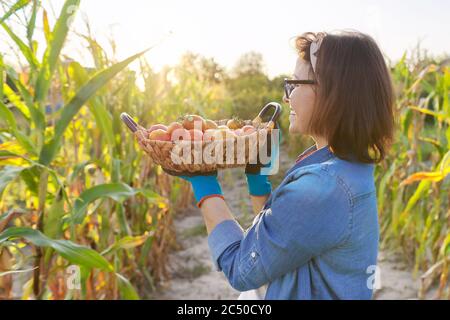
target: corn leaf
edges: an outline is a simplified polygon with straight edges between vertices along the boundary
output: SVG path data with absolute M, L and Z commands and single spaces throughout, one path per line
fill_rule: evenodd
M 21 167 L 28 166 L 28 161 L 18 154 L 25 154 L 26 151 L 21 144 L 16 141 L 8 141 L 0 145 L 0 166 L 12 165 L 17 167 Z
M 127 278 L 118 273 L 116 273 L 117 278 L 121 297 L 121 299 L 126 300 L 139 300 L 139 296 L 136 290 Z
M 12 15 L 29 4 L 32 1 L 30 0 L 18 0 L 15 4 L 11 6 L 9 10 L 0 18 L 0 23 L 4 22 L 7 19 Z
M 94 201 L 98 199 L 106 197 L 118 202 L 122 202 L 127 198 L 131 197 L 139 193 L 143 194 L 148 198 L 156 198 L 160 196 L 156 194 L 151 194 L 148 192 L 133 188 L 123 183 L 112 183 L 110 184 L 104 184 L 98 185 L 84 191 L 80 196 L 75 202 L 72 212 L 72 218 L 74 223 L 78 224 L 82 222 L 85 216 L 88 205 Z
M 23 270 L 13 270 L 2 272 L 0 272 L 0 277 L 13 274 L 25 273 L 30 272 L 36 269 L 38 267 L 34 267 L 36 268 L 32 268 Z
M 418 172 L 411 175 L 407 178 L 401 182 L 401 185 L 407 185 L 417 181 L 429 181 L 438 182 L 444 179 L 450 172 L 450 149 L 444 156 L 440 162 L 437 170 L 430 172 Z
M 448 150 L 446 154 L 444 156 L 441 161 L 440 167 L 440 171 L 444 174 L 449 170 L 450 170 L 450 150 Z
M 121 249 L 131 249 L 141 245 L 146 241 L 150 235 L 152 234 L 148 233 L 140 236 L 126 236 L 117 241 L 101 253 L 103 255 L 107 255 L 115 252 Z
M 64 208 L 64 201 L 63 196 L 61 188 L 57 193 L 57 194 L 52 204 L 48 210 L 46 220 L 44 227 L 44 234 L 50 238 L 60 238 L 62 235 L 62 219 L 65 213 Z
M 429 115 L 434 117 L 440 121 L 444 121 L 450 124 L 450 117 L 446 114 L 442 112 L 438 112 L 430 110 L 426 108 L 422 108 L 414 106 L 412 106 L 408 107 L 412 110 L 428 115 Z
M 38 102 L 43 102 L 46 98 L 59 57 L 68 33 L 70 26 L 70 22 L 72 21 L 80 2 L 80 0 L 66 0 L 53 30 L 51 34 L 51 40 L 44 54 L 42 65 L 37 78 L 36 87 L 35 100 Z
M 96 124 L 97 124 L 104 135 L 111 149 L 113 148 L 115 143 L 112 122 L 112 117 L 103 104 L 96 97 L 89 99 L 88 105 L 89 109 L 94 116 Z M 77 83 L 81 86 L 82 83 L 86 83 L 88 76 L 86 71 L 79 63 L 73 62 L 69 68 L 71 74 Z
M 4 103 L 0 100 L 0 119 L 2 119 L 14 130 L 18 129 L 17 128 L 16 120 L 15 119 L 14 115 Z
M 4 81 L 4 74 L 5 68 L 3 59 L 3 55 L 0 53 L 0 103 L 3 103 L 4 95 L 3 91 Z
M 5 228 L 10 222 L 11 221 L 21 215 L 27 213 L 26 210 L 20 209 L 12 209 L 7 212 L 3 214 L 0 215 L 0 232 L 4 230 Z
M 436 182 L 441 181 L 444 177 L 444 175 L 439 171 L 435 172 L 418 172 L 411 175 L 407 178 L 401 182 L 401 185 L 407 185 L 417 181 L 424 181 L 424 180 Z
M 27 152 L 34 156 L 36 156 L 38 152 L 37 153 L 36 147 L 32 140 L 26 135 L 21 132 L 22 131 L 12 129 L 11 132 L 16 138 L 19 143 L 25 148 Z
M 31 16 L 27 26 L 27 38 L 30 44 L 32 43 L 32 40 L 34 32 L 36 28 L 36 18 L 39 7 L 39 0 L 33 0 L 33 3 Z
M 447 258 L 450 254 L 450 233 L 449 233 L 444 240 L 442 245 L 440 249 L 440 255 L 443 256 L 447 256 Z
M 6 32 L 15 43 L 19 49 L 22 54 L 26 59 L 30 65 L 32 69 L 34 69 L 39 66 L 39 63 L 31 48 L 30 48 L 12 31 L 4 22 L 0 22 L 0 24 Z
M 11 104 L 15 106 L 22 114 L 28 121 L 30 118 L 30 113 L 27 106 L 26 105 L 22 100 L 8 85 L 4 84 L 3 88 L 5 96 L 7 97 Z
M 149 49 L 147 49 L 116 64 L 100 72 L 93 76 L 90 81 L 83 86 L 67 105 L 63 108 L 61 116 L 56 125 L 54 137 L 50 142 L 43 147 L 40 157 L 40 163 L 47 165 L 51 162 L 56 155 L 60 145 L 61 138 L 70 122 L 84 104 L 102 87 L 118 73 L 126 67 L 130 63 L 145 53 Z
M 43 24 L 44 34 L 47 44 L 49 44 L 51 40 L 51 32 L 49 24 L 47 11 L 44 8 L 43 13 Z
M 66 259 L 72 263 L 84 266 L 90 268 L 97 268 L 108 271 L 113 271 L 112 265 L 103 257 L 95 251 L 85 246 L 79 245 L 70 241 L 64 240 L 54 240 L 49 238 L 39 231 L 31 228 L 21 227 L 11 227 L 0 233 L 0 246 L 5 241 L 16 238 L 23 238 L 37 246 L 42 247 L 48 247 L 53 249 Z
M 23 106 L 27 108 L 30 116 L 33 121 L 38 129 L 43 130 L 44 130 L 45 126 L 45 116 L 43 112 L 36 106 L 34 101 L 32 95 L 27 88 L 23 85 L 21 81 L 15 81 L 13 80 L 14 85 L 16 86 L 23 100 L 24 101 Z
M 4 190 L 9 184 L 10 183 L 19 176 L 19 174 L 25 169 L 22 167 L 8 166 L 4 166 L 0 171 L 0 200 Z

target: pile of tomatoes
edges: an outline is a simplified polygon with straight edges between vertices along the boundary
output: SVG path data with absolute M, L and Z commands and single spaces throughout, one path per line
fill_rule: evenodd
M 177 141 L 181 140 L 200 141 L 207 141 L 222 140 L 239 136 L 249 135 L 257 131 L 253 125 L 245 125 L 243 121 L 237 118 L 234 118 L 228 121 L 226 125 L 217 125 L 215 121 L 209 120 L 197 115 L 186 115 L 179 121 L 173 122 L 167 126 L 162 124 L 156 124 L 147 129 L 148 139 L 152 140 L 167 141 Z

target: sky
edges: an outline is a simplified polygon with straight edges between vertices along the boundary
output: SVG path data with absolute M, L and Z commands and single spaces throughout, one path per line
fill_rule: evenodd
M 432 54 L 450 53 L 450 1 L 446 0 L 409 1 L 403 0 L 390 1 L 382 0 L 346 0 L 334 1 L 316 0 L 312 1 L 272 0 L 240 0 L 216 1 L 192 0 L 188 1 L 176 0 L 155 1 L 151 0 L 81 0 L 81 7 L 74 21 L 72 30 L 84 31 L 84 18 L 88 18 L 94 35 L 102 45 L 108 47 L 108 37 L 113 37 L 116 41 L 118 58 L 122 59 L 150 46 L 157 44 L 146 56 L 150 64 L 158 71 L 163 65 L 175 65 L 182 54 L 188 51 L 212 57 L 219 63 L 227 68 L 232 68 L 241 54 L 255 50 L 263 55 L 266 65 L 266 72 L 271 76 L 291 72 L 295 64 L 296 54 L 289 39 L 306 31 L 331 31 L 343 29 L 355 29 L 372 35 L 378 43 L 386 56 L 395 61 L 399 59 L 405 51 L 415 48 L 418 42 Z M 71 36 L 65 52 L 82 62 L 85 58 L 83 50 L 87 45 L 79 38 Z M 44 5 L 48 8 L 52 7 L 57 14 L 63 4 L 63 0 L 43 0 Z M 50 8 L 48 15 L 53 16 Z M 0 42 L 0 51 L 4 49 Z

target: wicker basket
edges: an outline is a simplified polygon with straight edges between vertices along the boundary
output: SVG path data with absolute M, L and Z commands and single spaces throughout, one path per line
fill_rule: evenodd
M 148 134 L 145 128 L 139 125 L 127 114 L 123 113 L 121 117 L 122 120 L 134 134 L 140 146 L 149 156 L 155 164 L 160 165 L 165 172 L 177 176 L 182 175 L 189 176 L 201 174 L 204 175 L 215 174 L 217 170 L 222 169 L 241 167 L 245 167 L 247 163 L 255 163 L 257 155 L 257 151 L 260 150 L 261 144 L 267 143 L 271 130 L 275 128 L 277 120 L 281 113 L 281 106 L 277 103 L 271 102 L 265 106 L 254 120 L 244 120 L 245 125 L 251 124 L 256 127 L 256 132 L 249 135 L 237 136 L 227 140 L 217 141 L 166 141 L 152 140 L 148 139 Z M 184 154 L 186 161 L 172 161 L 177 158 L 182 148 L 187 148 L 188 152 Z M 268 122 L 263 122 L 263 118 L 270 109 L 273 109 L 273 114 Z M 218 125 L 226 125 L 228 120 L 219 120 L 214 122 Z M 203 159 L 205 154 L 210 154 L 211 156 L 208 161 Z M 193 159 L 201 159 L 201 162 L 197 163 Z

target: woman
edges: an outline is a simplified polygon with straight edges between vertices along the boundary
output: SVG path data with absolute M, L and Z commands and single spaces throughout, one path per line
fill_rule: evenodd
M 279 186 L 273 192 L 267 176 L 257 173 L 248 165 L 246 172 L 250 196 L 257 215 L 252 226 L 244 231 L 232 215 L 225 201 L 216 176 L 183 177 L 191 182 L 196 199 L 204 217 L 208 233 L 208 242 L 217 271 L 222 271 L 235 289 L 244 292 L 243 298 L 256 297 L 268 299 L 368 299 L 372 297 L 373 271 L 377 262 L 379 231 L 373 165 L 383 159 L 391 142 L 394 125 L 393 104 L 394 98 L 389 72 L 379 48 L 371 37 L 357 32 L 336 34 L 306 33 L 296 38 L 296 47 L 299 53 L 294 72 L 294 79 L 285 81 L 285 99 L 291 107 L 289 133 L 309 135 L 316 143 L 300 155 Z

